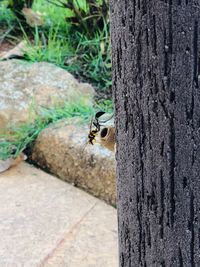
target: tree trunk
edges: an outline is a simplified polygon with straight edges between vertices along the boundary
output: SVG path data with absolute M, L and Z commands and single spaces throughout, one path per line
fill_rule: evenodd
M 151 267 L 181 267 L 200 266 L 200 0 L 127 0 L 121 1 L 111 0 L 111 28 L 113 57 L 113 94 L 115 105 L 117 145 L 118 208 L 119 224 L 120 262 L 120 267 L 136 267 L 140 266 Z

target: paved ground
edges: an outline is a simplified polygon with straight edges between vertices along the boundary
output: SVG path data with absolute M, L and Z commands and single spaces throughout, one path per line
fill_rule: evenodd
M 0 267 L 116 267 L 118 266 L 117 244 L 117 229 L 116 210 L 97 199 L 78 189 L 52 176 L 25 163 L 23 163 L 18 166 L 4 173 L 0 174 Z

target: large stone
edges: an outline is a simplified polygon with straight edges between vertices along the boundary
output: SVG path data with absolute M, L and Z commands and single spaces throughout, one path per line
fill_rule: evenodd
M 65 102 L 70 101 L 82 101 L 91 106 L 94 94 L 94 89 L 88 84 L 79 83 L 71 74 L 64 70 L 49 63 L 44 62 L 38 63 L 29 63 L 24 61 L 14 60 L 9 60 L 0 62 L 0 131 L 6 128 L 10 123 L 15 124 L 23 123 L 30 119 L 30 109 L 33 117 L 38 106 L 49 107 L 56 105 L 61 105 Z
M 88 127 L 74 122 L 74 125 L 67 125 L 69 121 L 63 121 L 51 126 L 43 131 L 39 136 L 36 141 L 34 148 L 33 147 L 32 160 L 38 165 L 43 168 L 54 174 L 62 179 L 67 181 L 106 201 L 108 203 L 115 205 L 116 199 L 115 167 L 115 154 L 98 144 L 92 145 L 87 144 Z

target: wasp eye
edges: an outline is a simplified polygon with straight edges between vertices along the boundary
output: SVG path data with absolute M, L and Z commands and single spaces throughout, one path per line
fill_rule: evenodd
M 101 138 L 103 138 L 107 135 L 108 131 L 108 128 L 103 128 L 101 131 L 100 136 L 101 134 Z

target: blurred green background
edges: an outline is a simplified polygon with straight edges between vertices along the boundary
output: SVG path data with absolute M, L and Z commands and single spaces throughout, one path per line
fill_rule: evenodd
M 91 107 L 67 105 L 58 109 L 42 112 L 46 115 L 37 118 L 34 122 L 17 127 L 13 127 L 10 135 L 0 136 L 1 147 L 0 148 L 0 159 L 5 159 L 11 156 L 16 156 L 33 142 L 41 131 L 49 124 L 63 118 L 78 116 L 82 118 L 88 123 L 97 110 L 104 110 L 105 112 L 112 113 L 113 107 L 111 97 L 111 56 L 110 35 L 109 12 L 108 0 L 8 0 L 0 0 L 0 48 L 7 47 L 7 51 L 21 42 L 26 40 L 23 59 L 30 62 L 39 62 L 44 61 L 52 63 L 72 73 L 78 80 L 91 83 L 94 87 L 96 92 L 95 106 L 91 109 Z
M 92 83 L 103 98 L 110 98 L 111 94 L 111 69 L 109 19 L 108 0 L 25 0 L 5 1 L 0 0 L 0 14 L 1 42 L 6 39 L 10 42 L 18 42 L 24 39 L 28 41 L 29 47 L 25 52 L 25 59 L 34 62 L 45 61 L 53 63 L 69 71 L 81 80 Z

